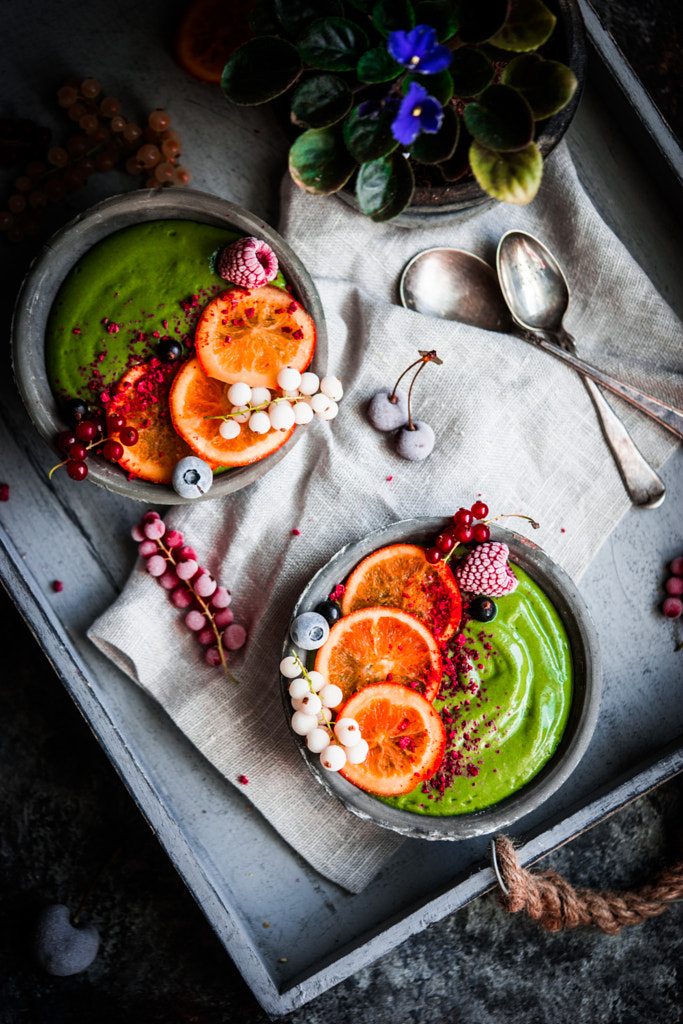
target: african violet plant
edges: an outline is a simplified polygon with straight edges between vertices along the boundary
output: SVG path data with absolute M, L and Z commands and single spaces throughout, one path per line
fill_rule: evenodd
M 307 192 L 325 196 L 345 187 L 355 173 L 355 192 L 361 211 L 376 221 L 389 221 L 409 204 L 414 193 L 416 164 L 434 167 L 444 183 L 455 182 L 471 171 L 481 187 L 495 199 L 518 204 L 528 203 L 536 193 L 542 177 L 542 157 L 534 140 L 535 124 L 565 107 L 578 84 L 571 69 L 536 52 L 552 36 L 557 18 L 540 0 L 344 0 L 259 0 L 251 19 L 255 36 L 232 54 L 222 74 L 224 95 L 239 105 L 257 105 L 277 98 L 293 87 L 290 104 L 291 123 L 301 130 L 290 149 L 289 166 L 294 181 Z

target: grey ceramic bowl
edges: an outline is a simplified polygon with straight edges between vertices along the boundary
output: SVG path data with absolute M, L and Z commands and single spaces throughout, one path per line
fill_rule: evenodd
M 479 811 L 442 818 L 418 815 L 389 806 L 354 786 L 340 775 L 323 769 L 317 756 L 309 753 L 301 736 L 292 735 L 315 778 L 349 810 L 360 817 L 408 837 L 435 840 L 459 840 L 492 833 L 509 825 L 537 808 L 569 778 L 587 748 L 596 724 L 601 699 L 602 677 L 597 634 L 580 593 L 566 573 L 539 548 L 527 539 L 509 531 L 491 527 L 491 539 L 509 544 L 510 558 L 535 580 L 554 605 L 564 624 L 570 643 L 574 676 L 574 685 L 569 717 L 563 736 L 553 756 L 524 787 L 498 803 Z M 400 542 L 424 544 L 433 542 L 433 538 L 452 521 L 436 517 L 424 517 L 391 524 L 340 550 L 310 581 L 293 610 L 293 617 L 314 608 L 367 555 L 381 547 Z M 286 718 L 290 722 L 292 711 L 287 688 L 289 681 L 283 678 L 281 687 Z M 283 647 L 283 658 L 292 650 L 292 641 L 286 638 Z M 306 652 L 294 648 L 303 660 Z
M 327 337 L 322 305 L 316 288 L 304 265 L 280 235 L 252 213 L 218 197 L 192 190 L 165 189 L 137 191 L 112 197 L 78 216 L 50 239 L 31 266 L 18 296 L 12 326 L 12 354 L 15 379 L 28 413 L 40 434 L 56 451 L 56 436 L 66 427 L 47 379 L 44 354 L 45 329 L 52 304 L 66 274 L 92 246 L 119 229 L 150 220 L 169 219 L 192 220 L 228 228 L 264 239 L 276 253 L 282 271 L 294 295 L 311 314 L 316 324 L 317 339 L 312 368 L 320 376 L 324 375 L 327 364 Z M 170 486 L 130 479 L 124 470 L 101 459 L 90 459 L 88 479 L 109 490 L 140 501 L 167 504 L 188 503 Z M 252 465 L 231 469 L 216 476 L 212 487 L 203 500 L 224 496 L 250 484 L 276 464 L 304 434 L 304 430 L 296 430 L 291 439 L 275 453 Z

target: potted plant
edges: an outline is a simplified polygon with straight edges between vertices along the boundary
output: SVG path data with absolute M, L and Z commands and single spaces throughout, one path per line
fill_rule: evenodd
M 235 104 L 255 105 L 287 96 L 289 120 L 297 132 L 288 155 L 290 172 L 297 185 L 313 195 L 352 192 L 361 211 L 377 222 L 394 219 L 410 206 L 432 205 L 442 211 L 500 200 L 523 205 L 535 196 L 542 178 L 543 159 L 567 127 L 577 103 L 582 47 L 577 45 L 577 23 L 581 20 L 574 0 L 555 0 L 560 18 L 541 0 L 348 0 L 342 8 L 341 0 L 261 0 L 252 14 L 254 37 L 232 53 L 222 75 L 222 91 Z

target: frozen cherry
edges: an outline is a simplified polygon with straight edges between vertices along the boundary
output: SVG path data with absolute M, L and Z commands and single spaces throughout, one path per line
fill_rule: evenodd
M 37 920 L 33 935 L 33 951 L 40 966 L 48 973 L 54 976 L 65 977 L 77 974 L 87 969 L 94 960 L 98 952 L 100 940 L 97 930 L 93 925 L 81 925 L 73 921 L 67 906 L 60 904 L 54 904 L 44 908 Z

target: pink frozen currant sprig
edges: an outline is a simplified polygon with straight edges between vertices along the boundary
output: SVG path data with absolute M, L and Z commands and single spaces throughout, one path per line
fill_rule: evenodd
M 185 624 L 197 637 L 199 643 L 205 647 L 205 661 L 212 666 L 222 665 L 225 672 L 233 682 L 238 683 L 227 667 L 226 652 L 239 650 L 246 642 L 246 629 L 234 621 L 234 615 L 230 606 L 232 598 L 228 590 L 218 585 L 209 572 L 200 566 L 194 549 L 186 545 L 182 533 L 176 530 L 168 530 L 157 512 L 151 511 L 144 514 L 140 523 L 132 527 L 131 535 L 138 544 L 138 552 L 145 561 L 147 570 L 169 594 L 170 599 L 176 608 L 186 611 Z

